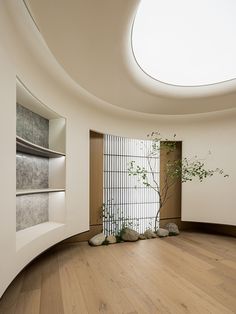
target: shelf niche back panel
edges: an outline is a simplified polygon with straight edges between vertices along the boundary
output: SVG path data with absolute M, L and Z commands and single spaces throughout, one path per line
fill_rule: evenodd
M 18 196 L 16 199 L 16 231 L 22 230 L 27 228 L 41 223 L 46 222 L 49 220 L 49 196 L 46 192 L 46 194 L 38 194 L 26 195 Z
M 43 189 L 48 188 L 49 181 L 48 176 L 49 178 L 49 162 L 48 158 L 44 158 L 35 156 L 17 152 L 16 157 L 16 190 L 29 189 Z
M 49 148 L 49 120 L 35 113 L 19 104 L 17 104 L 17 121 L 16 126 L 17 124 L 16 133 L 17 135 L 26 140 L 37 145 L 47 148 Z

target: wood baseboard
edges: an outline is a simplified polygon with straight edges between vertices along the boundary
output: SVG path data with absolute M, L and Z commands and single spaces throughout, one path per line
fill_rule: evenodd
M 192 222 L 182 222 L 184 221 L 181 222 L 182 226 L 181 230 L 197 230 L 203 232 L 209 233 L 213 233 L 227 235 L 231 236 L 236 237 L 236 226 L 230 225 L 216 224 L 212 223 Z
M 160 220 L 160 228 L 164 228 L 167 223 L 172 222 L 178 225 L 179 229 L 182 230 L 190 230 L 199 231 L 203 232 L 210 233 L 222 234 L 231 236 L 236 237 L 236 226 L 230 225 L 226 225 L 210 223 L 192 222 L 181 221 L 181 220 L 180 216 L 175 218 L 164 218 Z

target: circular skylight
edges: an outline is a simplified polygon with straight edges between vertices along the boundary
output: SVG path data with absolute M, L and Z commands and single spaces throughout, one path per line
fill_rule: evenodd
M 133 27 L 132 36 L 132 43 L 134 55 L 137 62 L 144 72 L 155 79 L 170 84 L 185 86 L 192 86 L 212 84 L 236 78 L 236 0 L 180 0 L 176 1 L 170 0 L 142 0 L 139 6 Z

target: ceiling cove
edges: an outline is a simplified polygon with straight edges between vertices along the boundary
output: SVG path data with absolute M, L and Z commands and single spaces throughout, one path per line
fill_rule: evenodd
M 24 0 L 29 19 L 33 19 L 44 41 L 57 62 L 75 83 L 97 99 L 120 108 L 142 113 L 168 115 L 198 114 L 224 110 L 236 107 L 236 80 L 232 79 L 223 82 L 197 86 L 193 85 L 183 86 L 176 85 L 171 82 L 163 82 L 148 75 L 142 70 L 136 61 L 132 49 L 132 28 L 134 33 L 135 24 L 143 4 L 152 1 L 128 0 L 113 1 L 107 0 L 96 1 L 92 0 L 70 0 L 70 6 L 66 0 Z M 165 68 L 171 73 L 172 67 Z M 14 4 L 18 0 L 11 0 Z M 170 14 L 174 15 L 174 8 Z M 194 5 L 195 1 L 189 1 Z M 182 70 L 187 75 L 187 71 Z M 170 0 L 166 0 L 170 4 Z M 229 17 L 226 21 L 230 21 Z

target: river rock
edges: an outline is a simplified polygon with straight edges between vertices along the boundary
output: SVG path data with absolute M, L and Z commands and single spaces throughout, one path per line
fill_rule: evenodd
M 159 230 L 158 228 L 156 234 L 160 237 L 165 237 L 169 235 L 169 231 L 168 230 L 163 228 L 159 228 Z
M 125 241 L 132 242 L 137 241 L 139 238 L 139 233 L 132 229 L 128 228 L 124 228 L 121 232 L 121 239 Z
M 147 239 L 156 238 L 157 236 L 151 229 L 147 229 L 144 233 L 144 235 Z
M 170 236 L 175 235 L 173 236 L 178 235 L 179 235 L 180 232 L 179 231 L 178 226 L 174 223 L 169 223 L 165 225 L 165 230 L 166 228 L 169 232 L 169 233 Z
M 113 244 L 117 242 L 116 237 L 114 235 L 110 235 L 108 236 L 107 236 L 106 240 L 107 240 L 109 244 Z
M 89 240 L 89 244 L 93 246 L 98 246 L 102 245 L 102 244 L 105 240 L 106 238 L 104 234 L 103 233 L 99 233 L 101 234 L 98 234 L 93 237 Z
M 146 240 L 146 238 L 144 234 L 140 234 L 139 236 L 139 240 Z

